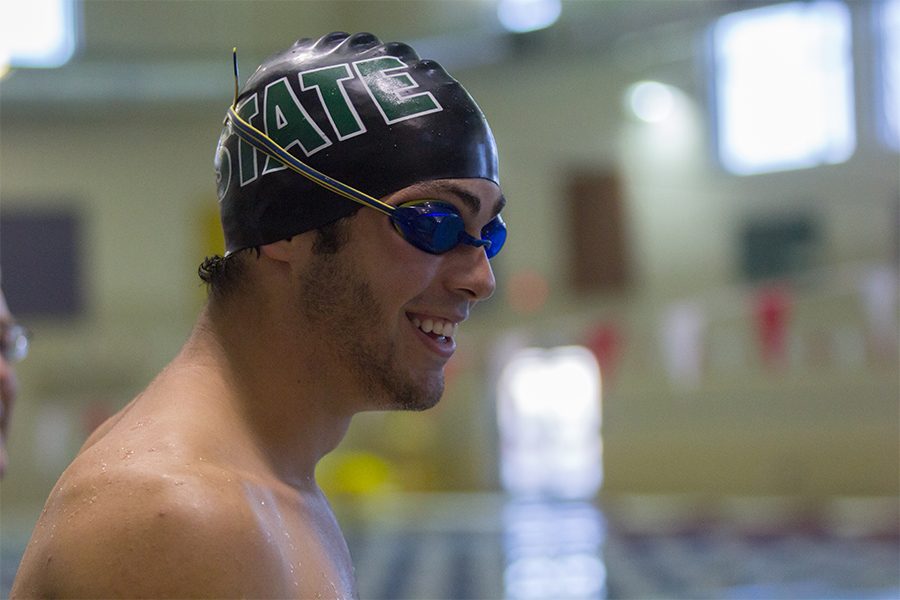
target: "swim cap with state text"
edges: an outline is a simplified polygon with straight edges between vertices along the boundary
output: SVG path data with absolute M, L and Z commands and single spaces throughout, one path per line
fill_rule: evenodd
M 492 132 L 480 108 L 462 86 L 434 61 L 420 59 L 411 47 L 402 43 L 383 43 L 372 34 L 335 32 L 315 40 L 303 38 L 286 50 L 267 59 L 247 81 L 237 97 L 236 112 L 307 165 L 378 199 L 420 181 L 453 178 L 484 178 L 499 184 L 497 151 Z M 215 161 L 222 224 L 228 253 L 281 240 L 322 226 L 353 213 L 361 206 L 285 168 L 282 164 L 240 139 L 227 121 L 219 140 Z

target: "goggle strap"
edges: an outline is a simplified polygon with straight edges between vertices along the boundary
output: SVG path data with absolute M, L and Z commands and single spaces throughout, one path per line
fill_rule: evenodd
M 335 193 L 352 201 L 369 206 L 389 216 L 393 211 L 393 207 L 350 186 L 332 178 L 304 163 L 288 152 L 265 134 L 238 115 L 231 106 L 228 110 L 228 116 L 232 122 L 233 128 L 240 138 L 265 154 L 273 158 L 291 170 L 305 177 L 315 183 Z
M 232 107 L 236 107 L 238 97 L 239 93 L 239 74 L 237 52 L 237 48 L 233 46 L 233 60 L 234 82 L 234 93 Z
M 233 51 L 234 91 L 233 102 L 227 113 L 226 120 L 231 119 L 233 128 L 240 138 L 293 171 L 305 177 L 315 183 L 347 199 L 373 208 L 387 215 L 391 215 L 395 211 L 393 207 L 346 184 L 332 178 L 302 162 L 261 131 L 240 116 L 236 111 L 239 92 L 239 74 L 236 46 Z

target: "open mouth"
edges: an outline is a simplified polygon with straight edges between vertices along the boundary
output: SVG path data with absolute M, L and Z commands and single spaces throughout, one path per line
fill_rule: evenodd
M 455 335 L 459 324 L 437 318 L 427 317 L 410 316 L 411 323 L 425 334 L 440 342 L 445 342 L 450 341 Z

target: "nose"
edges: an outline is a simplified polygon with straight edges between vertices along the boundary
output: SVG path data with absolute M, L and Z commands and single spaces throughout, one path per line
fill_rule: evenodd
M 449 253 L 453 256 L 448 283 L 453 291 L 465 295 L 468 300 L 477 301 L 486 300 L 492 296 L 496 287 L 496 283 L 492 268 L 483 247 L 460 245 Z

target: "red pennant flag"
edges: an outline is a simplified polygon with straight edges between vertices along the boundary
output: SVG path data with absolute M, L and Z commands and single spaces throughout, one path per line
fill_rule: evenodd
M 755 313 L 760 344 L 761 357 L 765 365 L 771 367 L 781 367 L 785 364 L 787 340 L 787 331 L 792 303 L 792 296 L 786 288 L 779 286 L 761 289 L 755 300 Z
M 585 344 L 595 356 L 599 365 L 604 386 L 610 386 L 619 362 L 623 341 L 619 326 L 611 322 L 596 325 L 588 335 Z

